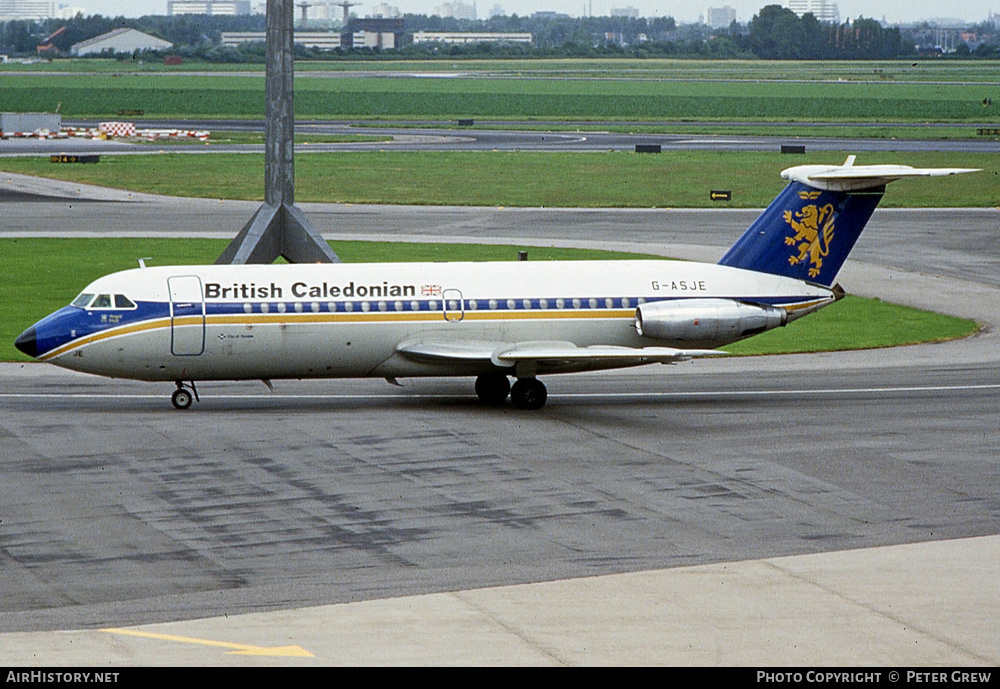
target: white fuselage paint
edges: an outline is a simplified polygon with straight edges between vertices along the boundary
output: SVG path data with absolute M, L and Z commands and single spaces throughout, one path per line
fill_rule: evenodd
M 833 301 L 832 290 L 795 279 L 710 264 L 650 260 L 644 261 L 276 265 L 258 266 L 189 266 L 141 268 L 108 275 L 87 286 L 84 293 L 125 295 L 139 306 L 135 311 L 79 310 L 95 327 L 38 356 L 58 366 L 107 376 L 149 380 L 194 380 L 475 375 L 497 369 L 485 362 L 441 362 L 413 360 L 397 351 L 402 344 L 421 340 L 502 343 L 557 341 L 581 346 L 606 345 L 626 347 L 675 346 L 673 342 L 640 337 L 634 326 L 635 310 L 640 303 L 667 299 L 716 298 L 769 304 L 787 309 L 793 317 Z

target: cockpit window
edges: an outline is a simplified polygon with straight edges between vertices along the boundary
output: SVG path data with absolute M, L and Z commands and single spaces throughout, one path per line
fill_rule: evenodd
M 95 296 L 93 293 L 82 293 L 72 302 L 72 306 L 84 309 L 136 309 L 137 305 L 131 299 L 124 295 L 120 294 L 100 294 Z
M 89 303 L 93 299 L 94 295 L 90 293 L 82 293 L 72 302 L 72 306 L 80 308 L 86 308 Z

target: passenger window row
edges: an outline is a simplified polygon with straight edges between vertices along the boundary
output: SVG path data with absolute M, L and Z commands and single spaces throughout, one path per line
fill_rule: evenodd
M 630 298 L 546 299 L 508 299 L 504 300 L 490 299 L 449 299 L 442 302 L 438 300 L 334 302 L 322 304 L 318 302 L 262 303 L 256 305 L 250 302 L 244 303 L 242 308 L 245 313 L 282 313 L 291 312 L 302 313 L 307 310 L 317 314 L 323 311 L 349 313 L 357 311 L 366 312 L 412 312 L 427 311 L 436 312 L 443 308 L 448 311 L 504 310 L 597 309 L 630 308 L 645 302 L 643 298 Z

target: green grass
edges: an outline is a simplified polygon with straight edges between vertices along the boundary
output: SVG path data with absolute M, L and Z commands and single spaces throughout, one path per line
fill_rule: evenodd
M 677 61 L 608 61 L 584 63 L 556 61 L 546 70 L 543 61 L 528 63 L 521 72 L 512 64 L 464 62 L 452 62 L 453 78 L 426 78 L 401 72 L 387 77 L 352 76 L 337 79 L 313 70 L 340 71 L 335 62 L 318 67 L 299 65 L 295 88 L 295 116 L 314 118 L 466 118 L 602 120 L 717 120 L 937 122 L 1000 122 L 1000 85 L 986 81 L 990 64 L 950 65 L 954 71 L 924 71 L 926 81 L 902 77 L 910 73 L 904 64 L 877 67 L 867 63 L 826 64 L 823 70 L 807 71 L 790 63 L 687 63 L 698 67 L 679 74 Z M 265 78 L 257 66 L 248 71 L 192 73 L 124 71 L 117 73 L 73 74 L 0 70 L 0 112 L 60 111 L 66 117 L 113 117 L 118 110 L 144 110 L 146 117 L 263 117 Z M 991 97 L 998 105 L 986 108 L 981 103 Z M 977 67 L 978 80 L 965 79 Z M 442 63 L 429 63 L 436 72 Z
M 137 266 L 136 258 L 149 256 L 148 265 L 211 264 L 227 244 L 225 240 L 197 239 L 192 240 L 127 238 L 119 239 L 0 239 L 5 279 L 0 285 L 0 360 L 24 361 L 29 360 L 12 346 L 16 335 L 44 316 L 69 303 L 90 281 L 109 273 Z M 743 355 L 785 352 L 804 352 L 889 346 L 962 337 L 977 331 L 975 322 L 867 299 L 850 297 L 786 327 L 731 346 L 726 350 Z M 404 243 L 336 242 L 333 246 L 345 262 L 516 260 L 519 249 L 529 250 L 530 260 L 580 260 L 587 259 L 656 258 L 651 256 L 586 250 L 515 246 Z
M 979 328 L 973 321 L 900 306 L 875 299 L 849 296 L 813 315 L 807 316 L 786 326 L 722 348 L 734 354 L 748 355 L 815 352 L 888 347 L 961 338 L 975 333 Z
M 334 73 L 339 74 L 382 72 L 402 72 L 414 74 L 471 73 L 481 76 L 523 76 L 557 78 L 596 78 L 677 80 L 704 79 L 731 81 L 779 81 L 989 83 L 997 81 L 998 65 L 997 61 L 928 59 L 887 61 L 810 61 L 714 60 L 655 58 L 634 59 L 628 58 L 496 59 L 447 57 L 435 60 L 402 60 L 392 59 L 364 60 L 296 61 L 295 70 L 304 74 Z M 160 61 L 59 58 L 51 62 L 25 65 L 11 62 L 0 66 L 0 73 L 56 74 L 61 73 L 117 75 L 189 73 L 264 74 L 264 64 L 235 64 L 207 63 L 188 60 L 177 66 L 167 66 Z
M 846 154 L 824 152 L 802 157 L 775 153 L 680 151 L 654 155 L 623 152 L 562 154 L 521 152 L 343 152 L 332 155 L 296 155 L 296 201 L 311 202 L 542 207 L 617 207 L 626 208 L 701 207 L 764 208 L 786 184 L 778 175 L 783 168 L 805 163 L 842 164 Z M 0 158 L 0 170 L 55 178 L 152 193 L 209 198 L 263 200 L 263 155 L 244 154 L 188 155 L 179 153 L 151 154 L 143 156 L 104 156 L 97 165 L 52 164 L 47 158 Z M 874 153 L 858 155 L 858 164 L 899 163 L 916 166 L 984 168 L 981 173 L 928 180 L 903 180 L 892 185 L 882 207 L 1000 207 L 1000 161 L 995 154 L 945 153 Z M 712 189 L 731 189 L 734 200 L 722 204 L 708 200 Z

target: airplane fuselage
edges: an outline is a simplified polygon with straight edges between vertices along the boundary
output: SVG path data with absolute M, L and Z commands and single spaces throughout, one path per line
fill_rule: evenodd
M 201 266 L 141 268 L 108 275 L 89 285 L 74 306 L 67 306 L 34 326 L 38 358 L 70 369 L 103 375 L 148 380 L 193 380 L 478 375 L 505 367 L 480 359 L 439 361 L 402 352 L 406 343 L 457 341 L 491 346 L 538 341 L 568 342 L 578 347 L 719 347 L 744 335 L 712 332 L 702 339 L 652 338 L 638 334 L 635 326 L 637 307 L 660 302 L 728 300 L 798 311 L 812 310 L 833 300 L 831 289 L 788 278 L 716 265 L 651 260 L 639 261 Z
M 884 193 L 885 184 L 907 177 L 963 174 L 974 170 L 887 165 L 855 166 L 851 156 L 842 166 L 800 165 L 781 172 L 790 183 L 715 265 L 661 260 L 621 261 L 183 266 L 133 269 L 94 280 L 71 304 L 26 329 L 14 343 L 19 350 L 36 359 L 83 372 L 150 381 L 174 381 L 173 405 L 185 410 L 197 396 L 195 381 L 237 379 L 445 376 L 476 376 L 475 393 L 484 403 L 497 404 L 509 398 L 518 409 L 540 409 L 548 394 L 538 375 L 682 361 L 719 354 L 715 348 L 773 329 L 835 301 L 843 294 L 833 281 Z

